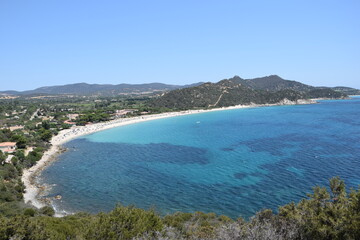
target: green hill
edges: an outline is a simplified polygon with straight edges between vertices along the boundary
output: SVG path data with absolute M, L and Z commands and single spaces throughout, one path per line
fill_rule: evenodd
M 7 95 L 15 95 L 19 96 L 24 95 L 36 95 L 40 94 L 57 95 L 65 94 L 80 95 L 89 95 L 112 96 L 122 94 L 136 94 L 149 93 L 163 91 L 167 91 L 175 89 L 185 88 L 195 86 L 202 84 L 203 83 L 196 83 L 189 85 L 172 85 L 160 83 L 136 84 L 119 84 L 115 85 L 111 84 L 96 84 L 78 83 L 74 83 L 76 84 L 71 84 L 55 86 L 48 86 L 37 88 L 37 89 L 19 92 L 20 91 L 4 91 L 0 92 L 0 94 Z
M 336 87 L 331 88 L 335 91 L 336 91 L 349 95 L 360 95 L 360 90 L 358 89 L 348 87 L 338 86 Z
M 217 83 L 206 83 L 199 86 L 188 88 L 174 90 L 164 94 L 150 101 L 149 105 L 153 107 L 163 107 L 175 109 L 209 108 L 216 107 L 224 107 L 238 105 L 261 104 L 274 104 L 289 100 L 295 102 L 301 99 L 320 98 L 344 98 L 346 95 L 328 88 L 324 89 L 320 89 L 297 82 L 293 81 L 284 80 L 277 76 L 273 76 L 248 80 L 244 80 L 236 76 L 232 78 L 223 80 Z
M 306 92 L 311 90 L 315 88 L 315 87 L 308 85 L 295 81 L 282 79 L 282 78 L 276 75 L 271 75 L 264 77 L 251 79 L 243 80 L 240 82 L 242 83 L 249 87 L 253 89 L 260 90 L 265 90 L 274 92 L 287 89 L 302 92 Z M 235 76 L 234 78 L 240 78 Z

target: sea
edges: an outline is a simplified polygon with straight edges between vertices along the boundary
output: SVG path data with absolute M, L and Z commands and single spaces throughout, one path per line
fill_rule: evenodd
M 316 104 L 251 108 L 208 112 L 149 121 L 106 130 L 78 138 L 65 144 L 67 151 L 59 156 L 57 160 L 42 172 L 37 181 L 49 187 L 44 196 L 53 199 L 53 205 L 58 212 L 72 213 L 82 211 L 94 213 L 111 211 L 116 205 L 133 206 L 145 209 L 153 209 L 162 215 L 171 214 L 178 211 L 185 212 L 202 211 L 225 215 L 235 219 L 239 217 L 247 218 L 263 209 L 271 209 L 276 212 L 279 206 L 306 198 L 315 185 L 328 186 L 328 182 L 331 177 L 338 176 L 344 180 L 349 190 L 358 188 L 360 183 L 360 96 L 345 100 L 323 100 Z M 58 195 L 62 198 L 57 200 L 53 198 Z

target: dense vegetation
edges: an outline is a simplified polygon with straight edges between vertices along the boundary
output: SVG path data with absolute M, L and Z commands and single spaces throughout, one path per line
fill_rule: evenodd
M 196 108 L 201 108 L 224 107 L 238 105 L 261 104 L 275 104 L 284 102 L 284 100 L 289 100 L 295 102 L 300 99 L 323 98 L 332 98 L 336 99 L 346 97 L 346 95 L 328 88 L 315 88 L 297 82 L 284 80 L 276 76 L 271 77 L 273 84 L 261 84 L 265 81 L 263 79 L 245 80 L 238 77 L 223 80 L 217 83 L 206 83 L 195 87 L 175 90 L 161 96 L 150 101 L 148 105 L 156 107 L 164 107 L 181 110 Z M 307 91 L 298 91 L 300 89 Z
M 258 78 L 244 80 L 237 76 L 231 79 L 252 89 L 259 90 L 264 90 L 274 92 L 287 89 L 290 90 L 301 92 L 306 92 L 311 90 L 315 88 L 315 87 L 304 84 L 296 81 L 286 80 L 276 75 L 273 75 L 264 77 Z
M 345 87 L 339 86 L 337 87 L 333 87 L 332 89 L 336 91 L 340 92 L 344 94 L 351 95 L 360 95 L 360 90 L 358 89 L 351 88 L 349 87 Z
M 8 129 L 0 129 L 0 142 L 17 142 L 18 150 L 14 154 L 9 163 L 5 163 L 5 159 L 9 156 L 1 151 L 0 152 L 0 213 L 6 214 L 9 211 L 14 211 L 14 206 L 19 205 L 22 200 L 22 194 L 24 190 L 23 184 L 21 181 L 22 169 L 30 167 L 40 160 L 44 151 L 47 146 L 47 143 L 43 141 L 44 133 L 43 131 L 49 131 L 39 126 L 39 132 L 36 134 L 25 134 L 21 131 L 14 131 L 12 132 Z M 33 150 L 25 155 L 25 149 L 28 144 L 33 145 Z M 51 139 L 51 132 L 49 136 Z
M 26 95 L 34 95 L 38 94 L 53 95 L 68 95 L 89 96 L 93 95 L 102 96 L 110 96 L 134 94 L 140 94 L 157 92 L 162 91 L 167 91 L 175 89 L 184 88 L 198 85 L 198 83 L 193 84 L 189 85 L 171 85 L 159 83 L 137 84 L 119 84 L 115 85 L 109 84 L 97 84 L 78 83 L 74 84 L 70 84 L 58 86 L 54 86 L 42 87 L 32 90 L 20 92 L 14 91 L 6 91 L 0 92 L 0 94 L 7 94 L 23 96 Z
M 347 97 L 348 96 L 338 91 L 335 91 L 331 89 L 327 88 L 315 88 L 315 89 L 308 91 L 305 96 L 308 98 L 315 98 L 334 99 L 339 99 Z
M 360 189 L 347 193 L 344 182 L 338 178 L 332 178 L 330 182 L 330 192 L 327 188 L 316 186 L 308 199 L 304 199 L 297 204 L 293 203 L 280 207 L 278 215 L 269 210 L 261 211 L 247 221 L 241 218 L 234 220 L 225 216 L 221 216 L 211 213 L 177 213 L 161 217 L 153 210 L 144 210 L 131 207 L 118 206 L 110 212 L 93 215 L 85 213 L 79 213 L 61 218 L 50 217 L 54 212 L 47 207 L 39 210 L 27 209 L 20 213 L 14 213 L 7 216 L 0 216 L 0 239 L 360 239 Z

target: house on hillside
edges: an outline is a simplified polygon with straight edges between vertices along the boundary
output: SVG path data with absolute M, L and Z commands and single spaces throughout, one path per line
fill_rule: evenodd
M 43 120 L 41 121 L 50 121 L 54 119 L 54 117 L 52 116 L 40 116 L 39 118 Z
M 72 120 L 76 120 L 79 116 L 79 114 L 68 114 L 67 116 L 70 121 Z
M 0 145 L 0 151 L 4 152 L 5 153 L 13 153 L 16 149 L 16 142 L 1 142 Z
M 24 129 L 24 126 L 22 125 L 18 125 L 14 126 L 10 126 L 9 128 L 11 132 L 12 131 Z
M 63 123 L 70 125 L 73 125 L 71 126 L 76 125 L 76 122 L 73 122 L 69 120 L 65 120 Z
M 130 113 L 131 115 L 134 111 L 138 111 L 137 110 L 129 109 L 124 109 L 120 110 L 116 110 L 116 112 L 114 114 L 115 117 L 122 117 Z

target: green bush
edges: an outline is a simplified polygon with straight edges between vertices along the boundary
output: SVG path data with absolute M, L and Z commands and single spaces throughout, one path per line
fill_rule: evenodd
M 56 213 L 55 212 L 53 208 L 49 206 L 44 206 L 46 207 L 42 207 L 39 211 L 40 214 L 48 216 L 52 216 Z
M 36 216 L 34 215 L 38 212 L 34 209 L 32 208 L 26 208 L 24 211 L 24 215 L 26 216 L 30 216 L 31 217 Z
M 152 210 L 147 211 L 145 210 L 132 207 L 126 207 L 118 206 L 108 214 L 101 213 L 97 216 L 95 221 L 90 228 L 87 235 L 87 239 L 130 239 L 139 235 L 149 232 L 162 231 L 163 225 L 161 218 Z

